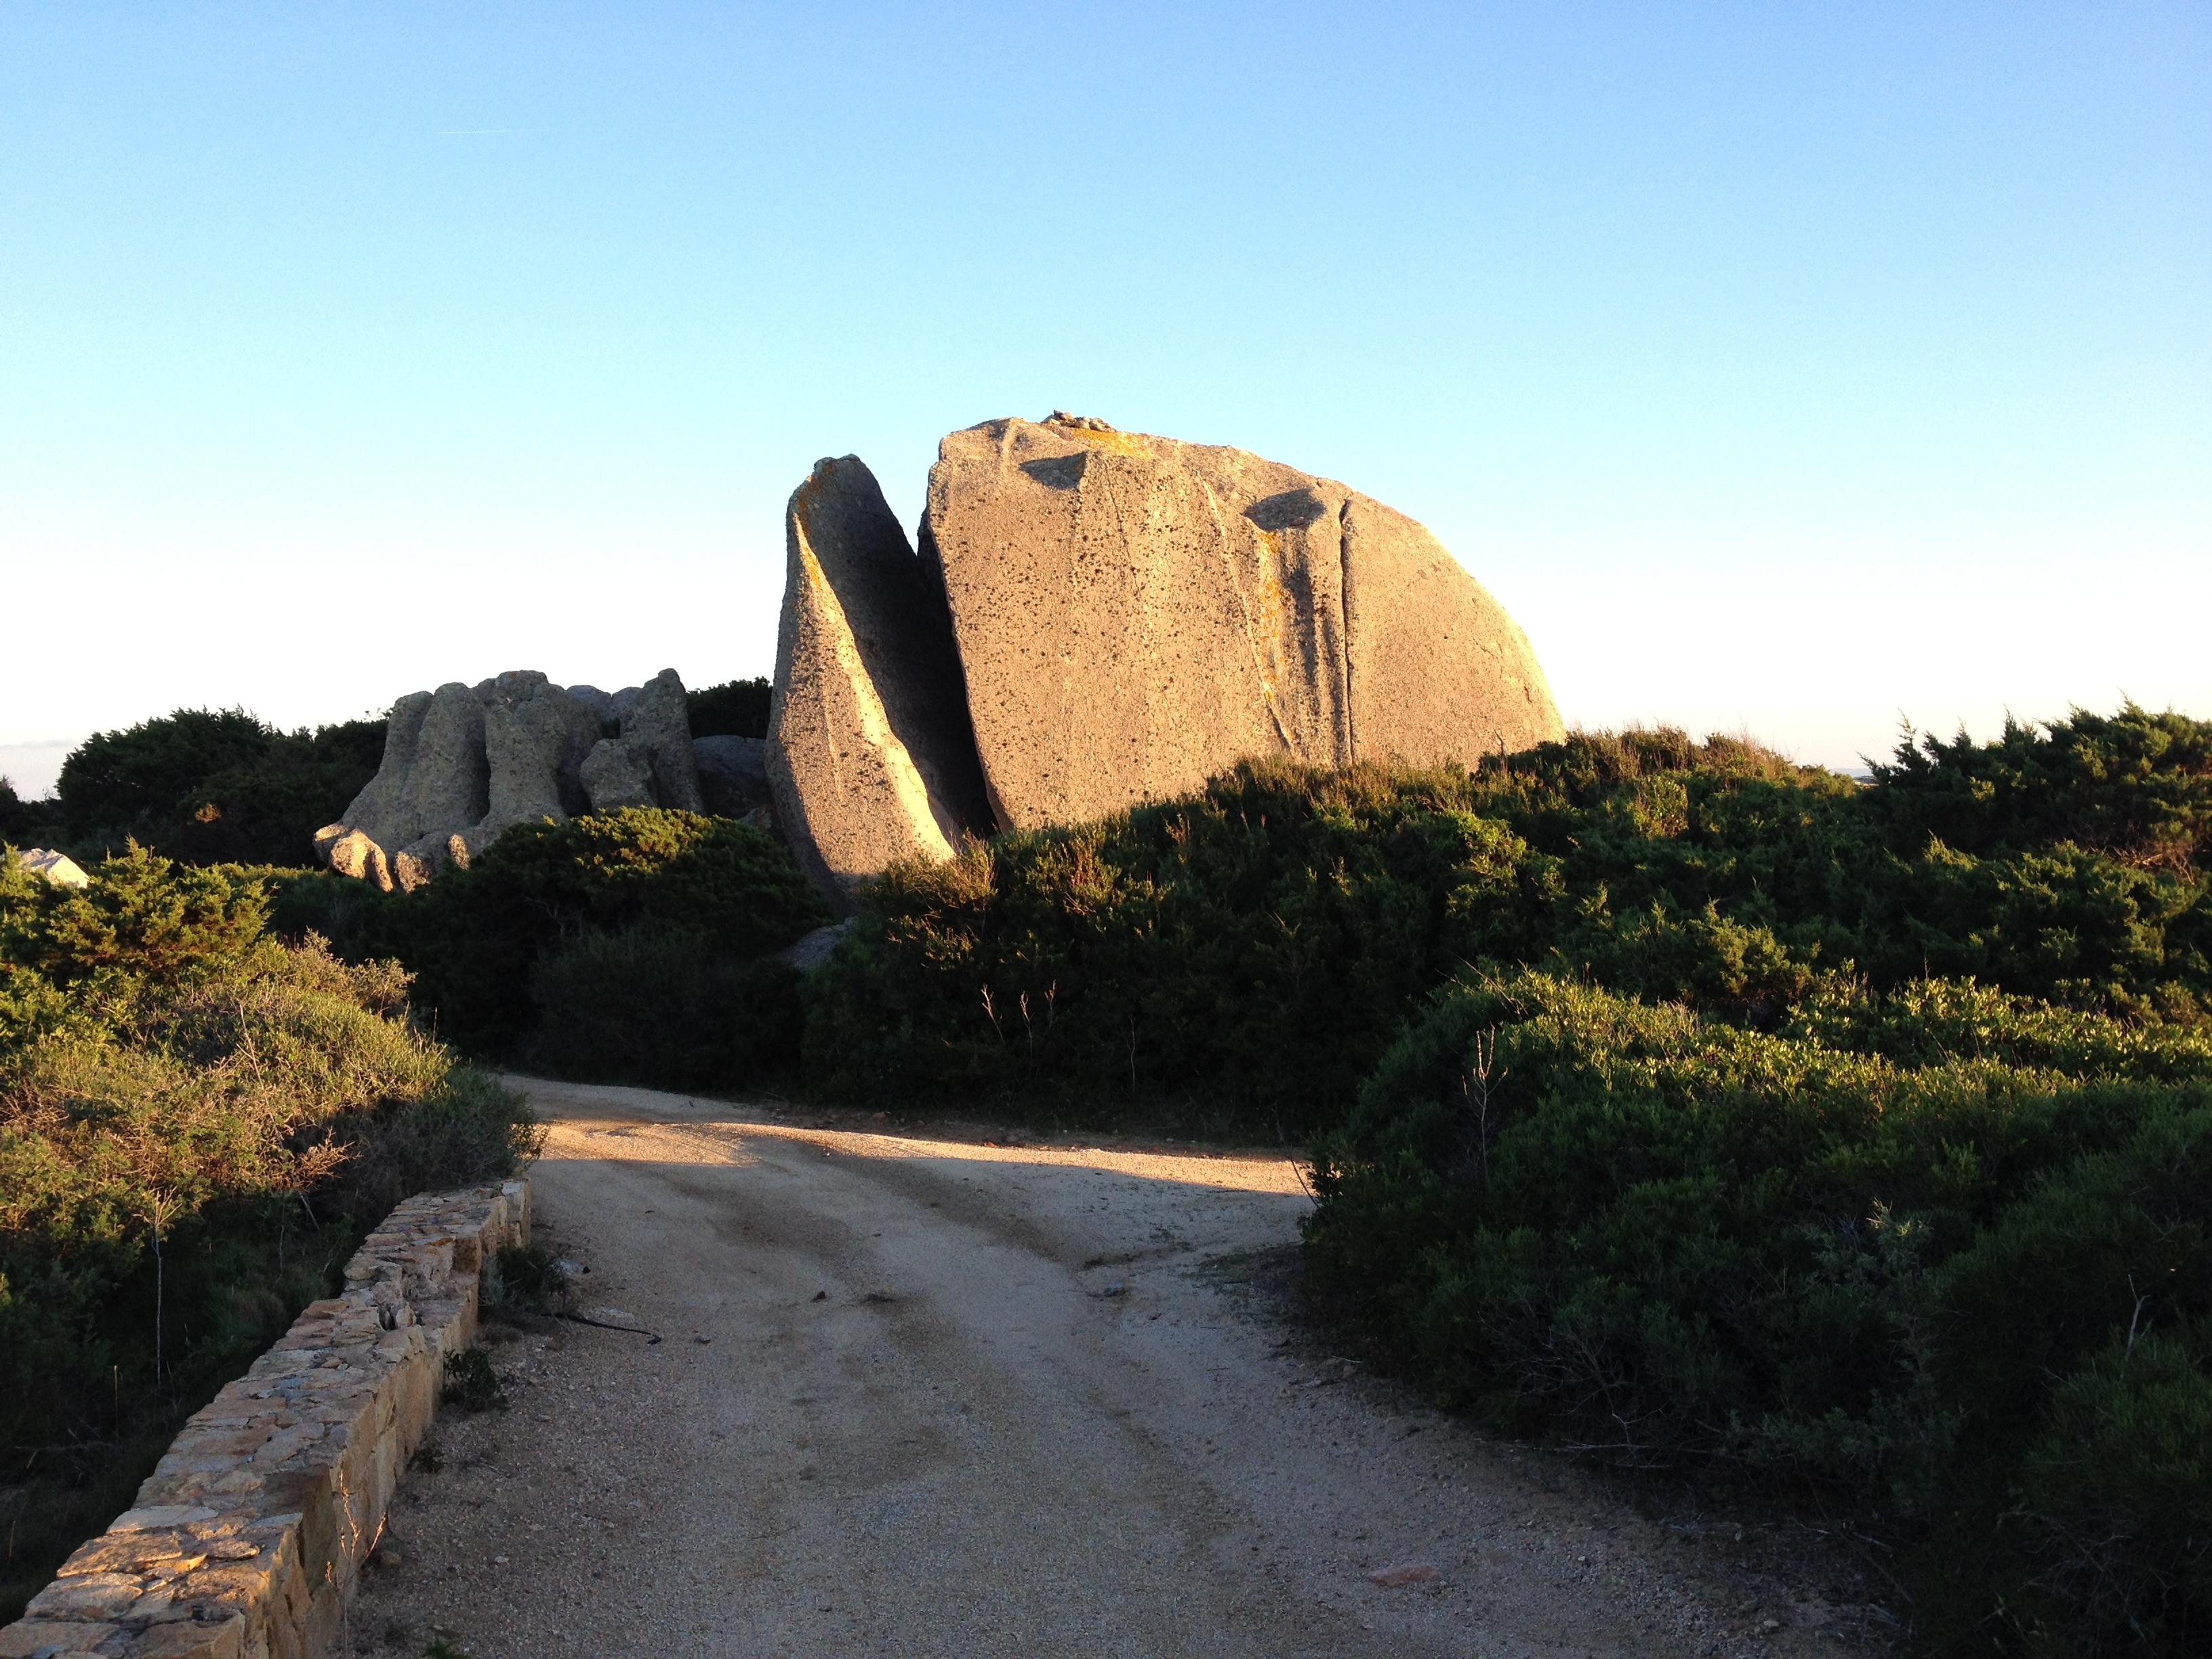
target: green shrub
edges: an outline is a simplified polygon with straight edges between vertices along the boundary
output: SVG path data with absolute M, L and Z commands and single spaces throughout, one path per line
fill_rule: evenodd
M 0 1052 L 40 1032 L 73 1024 L 82 1030 L 125 1019 L 144 995 L 242 975 L 276 961 L 280 948 L 264 933 L 268 902 L 264 885 L 243 871 L 183 869 L 135 847 L 127 856 L 97 866 L 99 879 L 81 889 L 57 886 L 0 854 Z
M 1240 766 L 1195 799 L 1140 810 L 1101 824 L 1004 836 L 945 866 L 900 866 L 864 891 L 860 920 L 826 973 L 808 1028 L 809 1062 L 820 1087 L 836 1094 L 939 1097 L 1013 1091 L 1111 1101 L 1167 1097 L 1218 1129 L 1299 1133 L 1347 1097 L 1411 1000 L 1445 975 L 1523 900 L 1518 877 L 1526 848 L 1505 824 L 1464 811 L 1465 774 L 1395 774 L 1369 766 L 1334 774 L 1277 763 Z
M 728 734 L 762 739 L 766 737 L 773 686 L 764 677 L 744 680 L 735 680 L 687 691 L 686 699 L 690 731 L 694 738 Z
M 1109 1104 L 1141 1096 L 1179 1111 L 1191 1127 L 1297 1133 L 1334 1121 L 1418 1000 L 1467 966 L 1527 964 L 1769 1029 L 1828 985 L 1858 978 L 1890 990 L 1929 977 L 1966 979 L 2067 1007 L 2191 1024 L 2212 991 L 2206 878 L 2196 866 L 2212 726 L 2131 708 L 2108 720 L 2080 714 L 2041 733 L 2015 726 L 1994 744 L 1909 743 L 1868 787 L 1727 738 L 1694 744 L 1675 731 L 1582 735 L 1464 770 L 1315 769 L 1273 761 L 1237 766 L 1199 794 L 1096 824 L 1004 836 L 948 866 L 896 866 L 864 893 L 860 920 L 816 994 L 807 1036 L 810 1073 L 826 1093 L 950 1097 L 1009 1093 Z
M 1966 986 L 1919 986 L 1895 998 L 1839 994 L 1767 1034 L 1526 970 L 1451 989 L 1385 1055 L 1345 1127 L 1319 1144 L 1308 1255 L 1315 1283 L 1379 1345 L 1446 1395 L 1514 1431 L 1542 1431 L 1619 1462 L 1708 1460 L 1825 1487 L 1914 1543 L 1909 1570 L 1932 1642 L 2086 1652 L 2143 1632 L 2156 1650 L 2180 1652 L 2212 1615 L 2203 1593 L 2205 1487 L 2172 1499 L 2193 1464 L 2168 1452 L 2212 1397 L 2202 1332 L 2212 1310 L 2212 1033 L 2166 1031 L 2154 1042 L 2107 1018 L 2062 1013 Z M 2161 1340 L 2142 1378 L 2129 1370 L 2147 1332 Z
M 737 1090 L 787 1079 L 795 1070 L 804 1018 L 794 971 L 764 957 L 831 917 L 774 837 L 736 822 L 648 808 L 623 812 L 511 830 L 465 870 L 450 870 L 416 894 L 381 893 L 368 884 L 323 872 L 295 872 L 276 882 L 271 925 L 287 935 L 322 934 L 349 960 L 394 956 L 416 972 L 423 1014 L 446 1038 L 476 1054 L 540 1066 L 563 1077 L 681 1088 Z
M 190 869 L 137 850 L 95 866 L 87 889 L 55 888 L 12 866 L 0 866 L 0 1516 L 15 1546 L 0 1583 L 0 1619 L 9 1618 L 67 1551 L 122 1507 L 184 1418 L 269 1343 L 307 1302 L 330 1292 L 361 1235 L 407 1194 L 507 1176 L 536 1151 L 539 1133 L 519 1097 L 464 1067 L 407 1021 L 408 977 L 392 962 L 344 963 L 313 937 L 288 948 L 263 931 L 267 899 L 259 878 L 236 868 Z
M 0 774 L 0 842 L 23 846 L 51 843 L 65 835 L 58 804 L 51 799 L 26 801 L 21 798 L 11 779 Z
M 737 1088 L 787 1077 L 797 1061 L 803 1019 L 797 970 L 772 958 L 731 957 L 706 931 L 655 918 L 614 933 L 594 931 L 538 961 L 532 987 L 541 1018 L 525 1056 L 560 1076 L 593 1081 L 622 1082 L 677 1089 Z
M 343 876 L 325 868 L 265 872 L 270 894 L 268 927 L 272 934 L 295 940 L 313 933 L 326 939 L 333 953 L 350 963 L 384 957 L 404 959 L 409 945 L 402 921 L 413 914 L 406 893 L 383 891 L 368 881 Z
M 1873 768 L 1892 842 L 1922 842 L 1932 838 L 1974 855 L 2066 842 L 2112 854 L 2130 866 L 2180 867 L 2198 862 L 2212 842 L 2212 726 L 2172 712 L 2154 714 L 2130 704 L 2110 718 L 2076 709 L 2067 719 L 2041 726 L 2007 720 L 2000 738 L 1978 745 L 1962 732 L 1948 744 L 1930 737 L 1900 744 L 1891 763 Z
M 496 1254 L 490 1287 L 492 1304 L 504 1309 L 542 1316 L 559 1315 L 568 1310 L 572 1301 L 569 1278 L 566 1267 L 550 1251 L 536 1245 L 503 1246 Z
M 540 959 L 644 923 L 692 933 L 718 957 L 736 963 L 780 949 L 830 917 L 778 841 L 746 824 L 678 811 L 639 807 L 611 814 L 512 828 L 464 870 L 450 870 L 417 892 L 382 908 L 377 925 L 418 978 L 418 987 L 443 1036 L 472 1052 L 504 1057 L 520 1052 L 539 1024 L 533 988 Z M 575 992 L 581 964 L 554 973 L 564 995 Z M 650 967 L 633 952 L 634 970 L 650 973 Z
M 2031 1644 L 2054 1654 L 2074 1652 L 2083 1631 L 2113 1633 L 2115 1647 L 2140 1633 L 2177 1651 L 2203 1641 L 2212 1599 L 2212 1327 L 2201 1318 L 2172 1331 L 2119 1336 L 2056 1389 L 2015 1483 L 2024 1576 L 2016 1595 L 2021 1625 L 2039 1638 Z
M 485 1351 L 473 1346 L 446 1356 L 443 1367 L 442 1402 L 467 1412 L 506 1411 L 510 1406 L 502 1382 Z
M 252 765 L 265 755 L 272 733 L 259 720 L 242 710 L 181 710 L 123 730 L 95 733 L 65 757 L 56 791 L 72 832 L 81 837 L 102 830 L 149 827 L 165 823 L 187 794 L 219 771 Z
M 118 850 L 128 838 L 189 862 L 302 866 L 311 861 L 313 832 L 336 819 L 374 774 L 380 762 L 386 722 L 363 720 L 287 733 L 272 728 L 242 710 L 182 710 L 121 731 L 96 733 L 64 759 L 57 789 L 61 817 L 71 845 L 88 850 Z

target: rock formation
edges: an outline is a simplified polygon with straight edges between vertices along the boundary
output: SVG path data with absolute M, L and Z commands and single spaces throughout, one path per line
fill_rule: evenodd
M 23 868 L 41 876 L 52 885 L 82 888 L 89 885 L 89 878 L 82 868 L 66 854 L 57 850 L 33 847 L 21 849 L 15 856 Z
M 1280 754 L 1328 766 L 1364 759 L 1467 763 L 1564 735 L 1541 671 L 1520 628 L 1421 525 L 1348 487 L 1241 451 L 1116 431 L 1102 422 L 1057 415 L 1045 422 L 995 420 L 943 440 L 915 554 L 859 459 L 823 460 L 793 497 L 787 520 L 788 564 L 767 759 L 779 820 L 803 866 L 834 899 L 902 854 L 946 858 L 969 836 L 1103 817 L 1143 801 L 1192 791 L 1242 757 Z
M 397 791 L 402 802 L 402 821 L 390 837 L 377 837 L 383 845 L 396 848 L 418 839 L 433 843 L 479 823 L 489 806 L 489 766 L 486 752 L 483 698 L 496 682 L 488 681 L 476 689 L 449 682 L 430 696 L 415 750 L 409 755 L 404 778 Z
M 1045 422 L 1000 419 L 945 437 L 933 470 L 917 550 L 857 457 L 820 460 L 787 510 L 787 572 L 768 738 L 690 738 L 684 686 L 672 669 L 624 691 L 556 685 L 532 672 L 410 695 L 393 705 L 380 771 L 316 845 L 333 869 L 410 889 L 520 823 L 648 804 L 748 817 L 767 805 L 811 880 L 848 910 L 858 883 L 904 856 L 943 860 L 993 832 L 1092 819 L 1196 788 L 1240 759 L 1279 754 L 1326 767 L 1365 760 L 1468 763 L 1564 735 L 1541 671 L 1521 629 L 1421 525 L 1348 487 L 1238 450 L 1117 431 L 1100 421 L 1055 415 Z
M 654 804 L 650 767 L 629 746 L 617 738 L 599 740 L 580 765 L 580 779 L 595 811 L 608 811 Z
M 998 821 L 1009 828 L 1082 820 L 1194 789 L 1239 757 L 1278 753 L 1328 766 L 1368 758 L 1427 764 L 1522 749 L 1563 733 L 1542 673 L 1522 630 L 1423 526 L 1346 486 L 1240 451 L 1115 431 L 1097 422 L 1057 417 L 1045 423 L 998 420 L 946 437 L 930 479 L 922 552 L 944 584 L 981 761 Z
M 586 684 L 568 688 L 570 696 L 584 704 L 601 720 L 603 726 L 616 726 L 635 704 L 643 688 L 630 688 L 611 694 Z
M 786 518 L 787 564 L 766 761 L 777 818 L 804 870 L 833 900 L 849 905 L 854 884 L 904 855 L 944 858 L 992 826 L 940 592 L 931 580 L 866 466 L 852 457 L 823 459 L 792 496 Z
M 684 687 L 673 669 L 666 669 L 638 690 L 633 701 L 619 712 L 621 738 L 650 772 L 657 805 L 690 811 L 703 811 L 690 734 Z
M 557 822 L 587 807 L 588 799 L 580 779 L 581 762 L 600 739 L 600 721 L 592 713 L 538 672 L 504 672 L 477 692 L 483 712 L 483 749 L 488 774 L 485 816 L 469 835 L 471 848 L 488 843 L 510 826 L 550 819 Z
M 672 668 L 645 685 L 611 694 L 589 686 L 563 689 L 535 671 L 512 672 L 472 687 L 455 683 L 402 697 L 392 708 L 380 769 L 337 822 L 317 833 L 316 849 L 324 862 L 341 873 L 411 890 L 449 863 L 461 865 L 514 824 L 639 805 L 704 810 L 693 760 L 683 684 Z

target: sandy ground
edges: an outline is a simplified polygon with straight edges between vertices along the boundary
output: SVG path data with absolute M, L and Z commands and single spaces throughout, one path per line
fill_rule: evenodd
M 663 1340 L 572 1324 L 487 1330 L 513 1408 L 440 1420 L 441 1470 L 409 1476 L 347 1632 L 358 1652 L 419 1655 L 434 1638 L 474 1656 L 1218 1656 L 1826 1655 L 1879 1630 L 1839 1577 L 1720 1516 L 1646 1518 L 1554 1460 L 1493 1443 L 1316 1346 L 1284 1290 L 1306 1195 L 1287 1158 L 1125 1147 L 988 1145 L 981 1132 L 884 1133 L 650 1091 L 519 1080 L 554 1126 L 534 1177 L 539 1242 L 584 1265 L 582 1310 Z

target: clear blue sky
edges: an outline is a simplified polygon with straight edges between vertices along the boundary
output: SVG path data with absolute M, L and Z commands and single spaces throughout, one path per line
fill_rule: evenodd
M 1238 445 L 1345 480 L 1425 520 L 1528 627 L 1570 720 L 1745 730 L 1832 764 L 1887 749 L 1901 714 L 1937 730 L 2136 700 L 2212 712 L 2212 6 L 2188 3 L 1371 6 L 105 5 L 0 0 L 0 768 L 35 786 L 52 768 L 25 748 L 187 704 L 242 704 L 289 725 L 351 716 L 416 687 L 521 666 L 617 686 L 672 664 L 693 684 L 769 669 L 782 568 L 781 503 L 817 455 L 858 452 L 911 521 L 939 435 L 989 416 L 1070 408 L 1129 428 Z

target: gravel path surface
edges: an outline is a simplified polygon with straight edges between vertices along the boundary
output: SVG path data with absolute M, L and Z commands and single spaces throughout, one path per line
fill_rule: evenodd
M 1498 1446 L 1330 1355 L 1297 1327 L 1283 1289 L 1306 1198 L 1295 1165 L 1281 1157 L 1071 1146 L 995 1146 L 951 1127 L 922 1134 L 639 1091 L 520 1080 L 554 1128 L 534 1177 L 539 1242 L 584 1264 L 582 1310 L 663 1339 L 570 1324 L 487 1330 L 513 1408 L 440 1420 L 441 1470 L 409 1475 L 347 1632 L 358 1652 L 419 1655 L 434 1638 L 473 1656 L 1241 1656 L 1803 1655 L 1837 1653 L 1869 1615 L 1730 1522 L 1647 1521 L 1554 1460 Z

